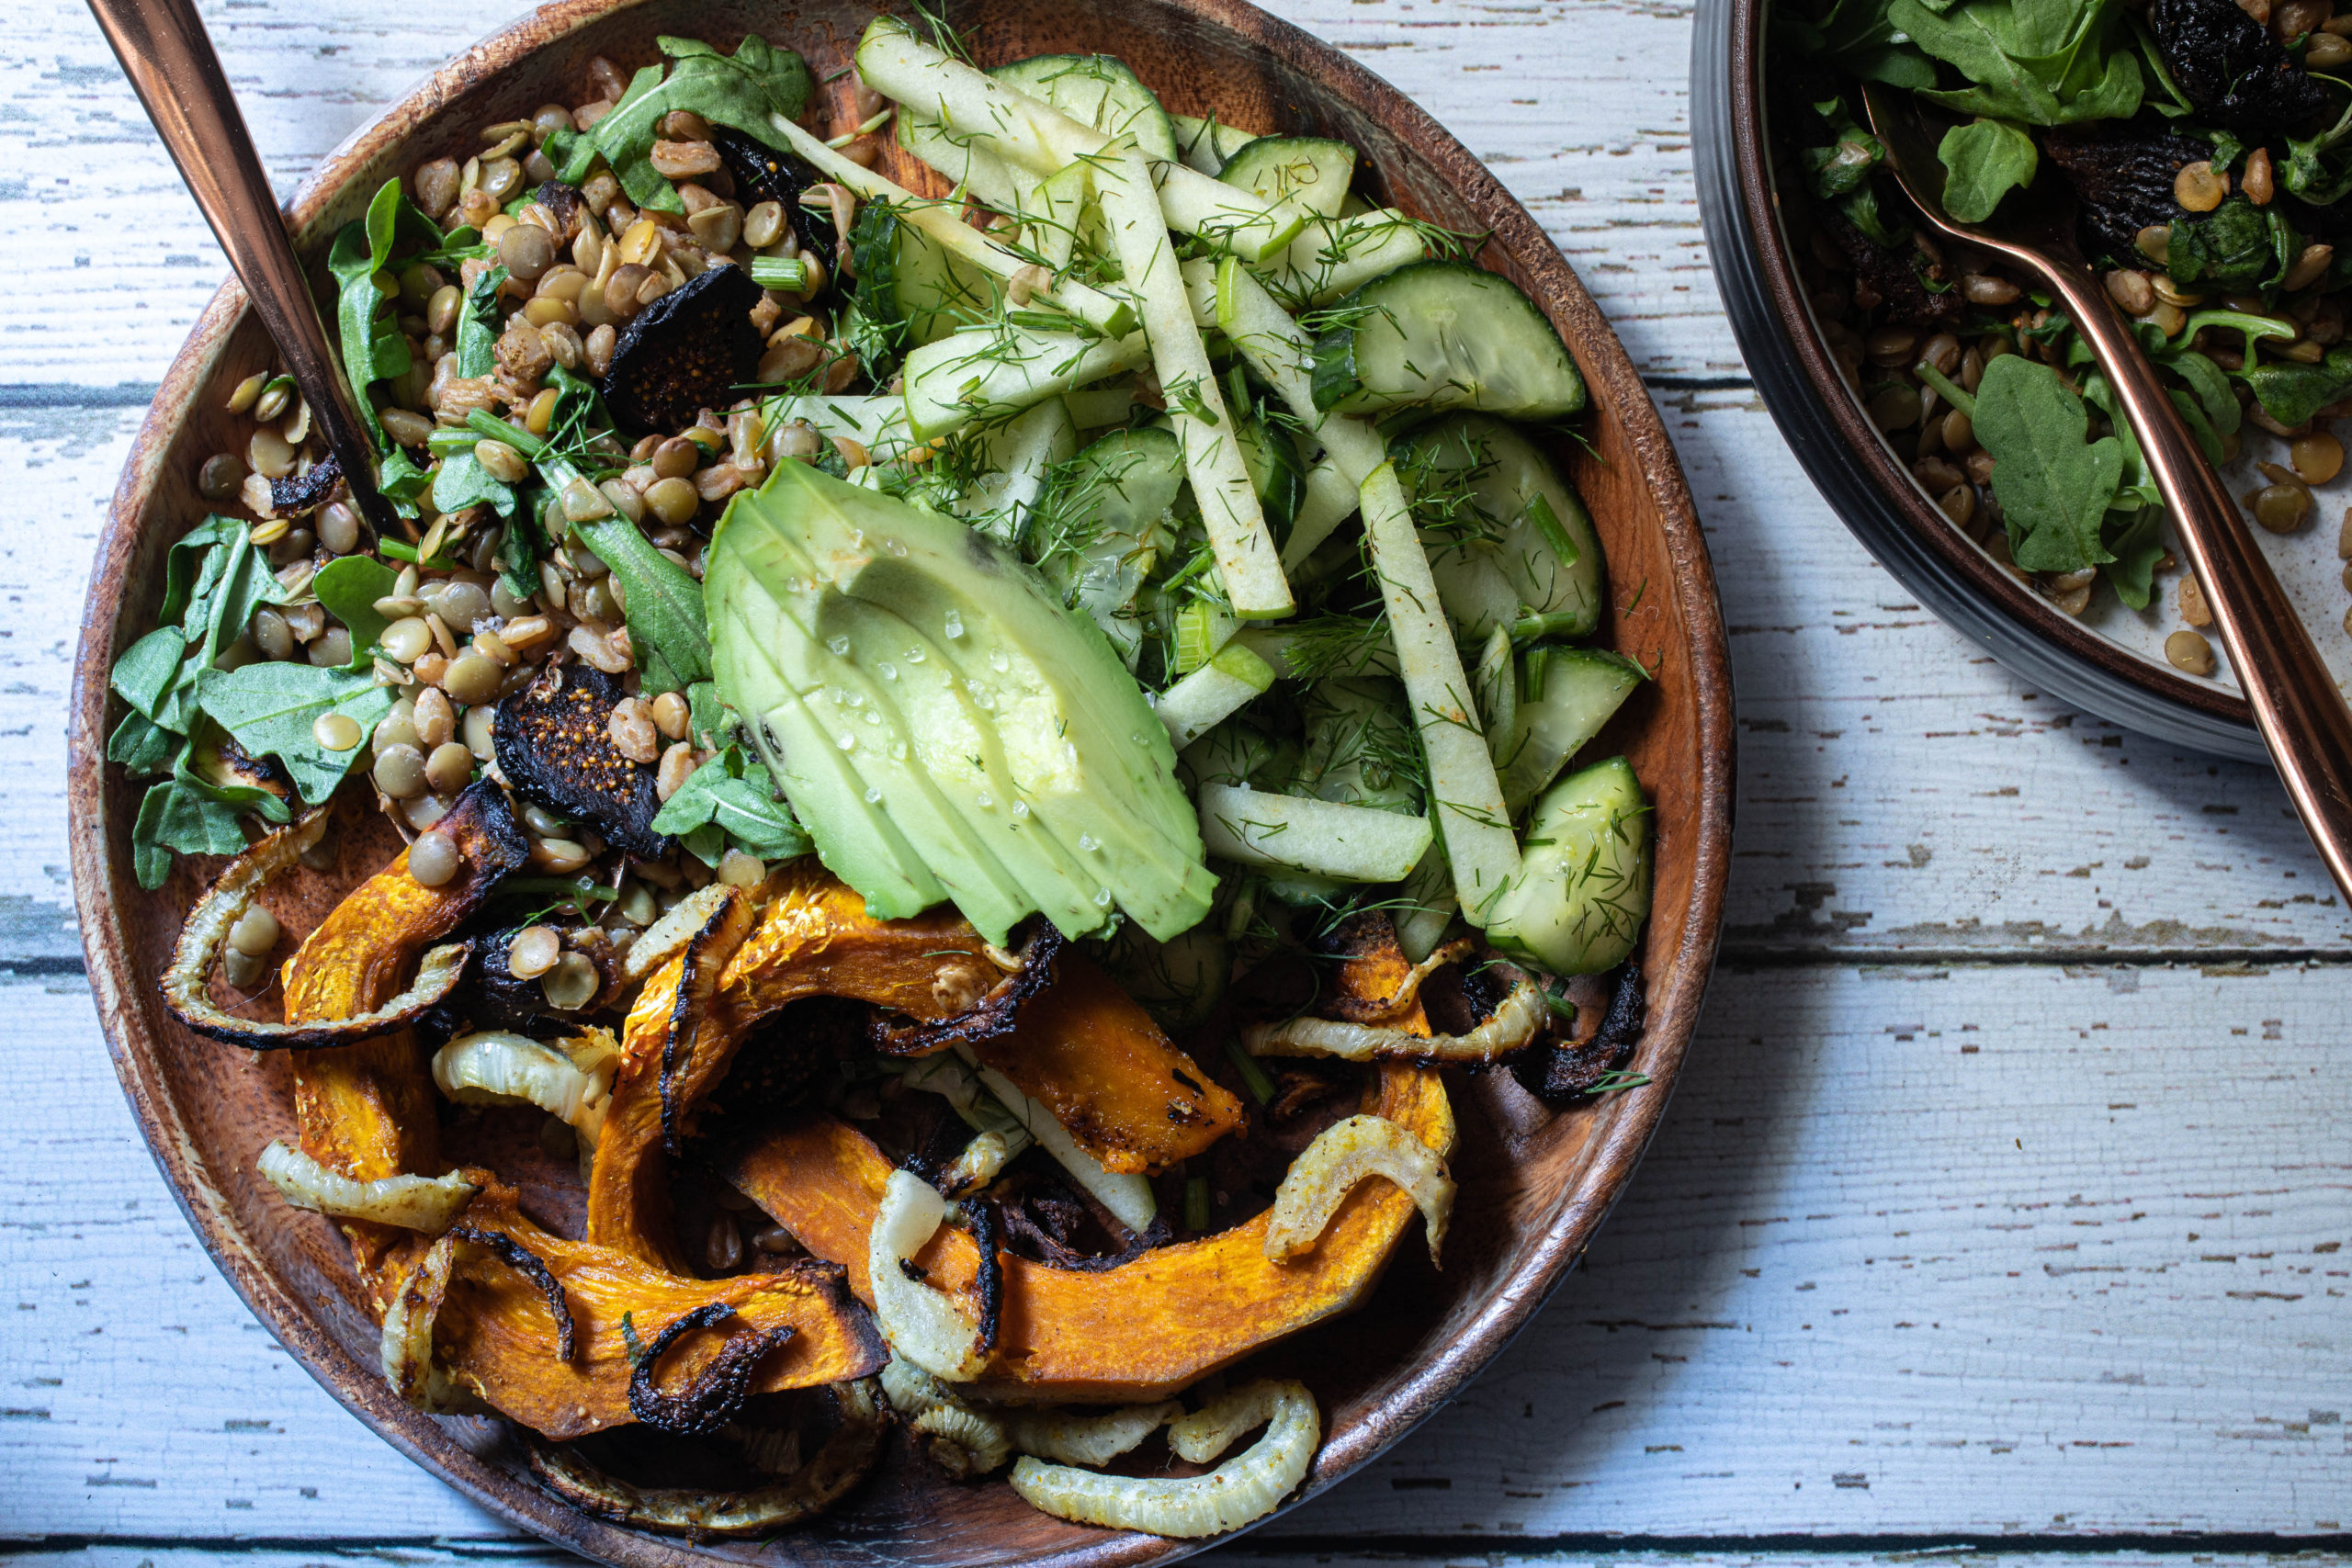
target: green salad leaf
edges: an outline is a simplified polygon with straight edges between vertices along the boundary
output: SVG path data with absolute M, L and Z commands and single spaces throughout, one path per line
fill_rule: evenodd
M 172 778 L 151 787 L 143 797 L 132 830 L 133 871 L 141 887 L 152 890 L 161 887 L 168 876 L 175 852 L 227 855 L 242 853 L 247 846 L 236 808 L 211 798 L 183 779 Z
M 682 109 L 767 143 L 775 138 L 769 116 L 798 119 L 814 87 L 807 63 L 794 51 L 774 47 L 755 34 L 747 36 L 731 57 L 695 39 L 662 36 L 658 47 L 674 62 L 666 74 L 658 64 L 638 71 L 621 100 L 574 143 L 557 172 L 567 185 L 583 182 L 601 153 L 633 203 L 642 209 L 681 213 L 684 204 L 671 182 L 651 166 L 649 156 L 665 114 Z
M 2352 344 L 2340 344 L 2330 349 L 2320 364 L 2309 365 L 2289 360 L 2268 360 L 2249 365 L 2238 377 L 2253 389 L 2267 414 L 2282 426 L 2300 426 L 2313 418 L 2321 408 L 2352 396 Z
M 651 821 L 654 831 L 677 836 L 707 863 L 715 863 L 729 840 L 763 861 L 789 858 L 807 852 L 811 842 L 785 802 L 778 798 L 764 765 L 748 758 L 741 746 L 730 744 L 697 769 Z
M 372 666 L 369 649 L 377 643 L 389 621 L 374 608 L 376 601 L 390 596 L 397 583 L 397 574 L 379 561 L 367 556 L 356 555 L 338 558 L 319 570 L 311 581 L 311 592 L 325 610 L 348 629 L 354 659 L 345 668 L 354 671 Z
M 2072 571 L 2112 558 L 2102 539 L 2104 519 L 2121 478 L 2125 450 L 2113 435 L 2087 442 L 2088 415 L 2082 398 L 2064 388 L 2053 367 L 2018 355 L 2003 355 L 1987 364 L 1976 394 L 1975 435 L 1995 462 L 1992 484 L 2006 518 L 2011 559 L 2028 571 Z
M 1918 0 L 1892 0 L 1887 14 L 1892 25 L 1928 53 L 1955 67 L 1973 85 L 1963 89 L 1923 92 L 1922 96 L 1954 112 L 2041 126 L 2131 117 L 2140 107 L 2143 90 L 2137 42 L 2120 24 L 2119 0 L 1967 0 L 1934 9 Z
M 1951 216 L 1962 222 L 1981 222 L 1990 218 L 2005 195 L 2031 184 L 2038 168 L 2038 151 L 2030 135 L 2018 126 L 1998 119 L 1979 118 L 1971 124 L 1952 128 L 1942 139 L 1938 154 L 1948 171 L 1942 203 Z
M 2283 275 L 2293 263 L 2299 246 L 2291 226 L 2278 209 L 2258 208 L 2243 197 L 2233 195 L 2206 217 L 2174 220 L 2170 226 L 2166 270 L 2173 282 L 2187 285 L 2202 284 L 2227 288 L 2251 288 Z
M 321 805 L 369 750 L 364 739 L 392 710 L 397 692 L 377 682 L 371 670 L 350 671 L 279 661 L 249 664 L 232 671 L 207 670 L 199 684 L 202 710 L 254 756 L 274 755 L 284 764 L 301 800 Z M 333 751 L 321 745 L 313 730 L 317 720 L 330 712 L 350 716 L 358 726 L 364 740 L 347 751 Z
M 503 265 L 486 270 L 469 288 L 460 309 L 452 350 L 458 357 L 458 375 L 468 378 L 481 377 L 495 369 L 495 343 L 498 333 L 497 295 L 510 275 Z M 445 514 L 485 503 L 511 522 L 519 507 L 514 488 L 492 477 L 469 449 L 444 457 L 432 487 L 435 510 Z
M 392 292 L 378 283 L 391 283 L 385 270 L 396 245 L 417 243 L 433 249 L 443 244 L 442 231 L 403 197 L 397 176 L 379 188 L 362 220 L 346 225 L 335 235 L 327 265 L 338 290 L 337 323 L 345 372 L 378 450 L 392 449 L 367 390 L 374 383 L 406 374 L 413 360 L 394 312 L 388 308 Z

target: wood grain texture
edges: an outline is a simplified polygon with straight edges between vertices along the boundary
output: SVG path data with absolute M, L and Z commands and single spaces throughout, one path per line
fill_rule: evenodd
M 2342 1427 L 2345 1312 L 2321 1247 L 2346 1239 L 2343 1009 L 2352 932 L 2267 775 L 2130 738 L 2035 696 L 1911 604 L 1821 505 L 1747 389 L 1699 244 L 1683 101 L 1690 8 L 1629 0 L 1276 0 L 1272 8 L 1356 55 L 1461 134 L 1547 227 L 1614 321 L 1680 446 L 1722 581 L 1739 688 L 1743 761 L 1728 952 L 1690 1077 L 1625 1205 L 1520 1346 L 1400 1454 L 1221 1562 L 1355 1560 L 1382 1540 L 1419 1565 L 1521 1543 L 1639 1566 L 1785 1562 L 1799 1531 L 1873 1537 L 1799 1554 L 1840 1568 L 1960 1538 L 2100 1547 L 2099 1531 L 2340 1531 L 2352 1474 Z M 423 1568 L 514 1558 L 552 1564 L 383 1447 L 310 1382 L 241 1307 L 193 1241 L 135 1135 L 92 1021 L 65 886 L 61 716 L 96 526 L 153 385 L 220 277 L 222 264 L 78 5 L 28 0 L 0 43 L 0 251 L 26 301 L 0 327 L 0 470 L 12 483 L 0 559 L 0 1031 L 19 1069 L 0 1106 L 0 1539 L 61 1538 L 36 1559 L 115 1568 L 380 1562 L 379 1542 Z M 269 0 L 206 9 L 280 189 L 410 82 L 522 6 Z M 1685 1541 L 1779 1536 L 1750 1550 L 1608 1551 L 1608 1532 Z M 2199 1555 L 2229 1568 L 2273 1559 L 2258 1545 Z M 2135 1568 L 2157 1559 L 2137 1548 L 2082 1561 Z

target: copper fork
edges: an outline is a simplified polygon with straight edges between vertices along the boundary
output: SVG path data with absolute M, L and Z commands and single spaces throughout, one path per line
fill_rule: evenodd
M 1906 195 L 1932 227 L 2000 257 L 2042 281 L 2080 334 L 2121 402 L 2211 611 L 2222 642 L 2293 805 L 2341 893 L 2352 904 L 2352 711 L 2228 492 L 2177 413 L 2137 338 L 2085 263 L 2075 234 L 2075 201 L 2046 176 L 2034 190 L 2013 193 L 1990 224 L 1959 223 L 1943 209 L 1944 179 L 1936 131 L 1911 94 L 1871 84 L 1863 88 L 1868 117 Z

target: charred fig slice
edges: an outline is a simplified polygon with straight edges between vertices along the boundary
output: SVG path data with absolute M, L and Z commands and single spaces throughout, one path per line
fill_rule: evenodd
M 289 518 L 311 512 L 330 499 L 343 481 L 337 458 L 331 452 L 302 475 L 269 480 L 272 513 L 279 517 Z
M 2145 17 L 2162 60 L 2183 94 L 2205 115 L 2238 130 L 2268 130 L 2292 129 L 2331 108 L 2331 98 L 2321 84 L 2297 64 L 2266 28 L 2233 0 L 2152 0 Z
M 529 803 L 593 824 L 607 841 L 649 860 L 667 853 L 672 840 L 650 827 L 662 806 L 655 788 L 656 768 L 631 762 L 613 741 L 609 730 L 610 712 L 625 694 L 618 679 L 583 663 L 550 664 L 532 683 L 499 703 L 492 733 L 496 762 L 512 788 Z
M 2080 129 L 2054 129 L 2043 134 L 2043 151 L 2075 187 L 2080 202 L 2080 225 L 2092 255 L 2107 254 L 2126 266 L 2146 266 L 2149 260 L 2136 249 L 2136 237 L 2143 229 L 2193 218 L 2174 197 L 2175 179 L 2184 164 L 2212 156 L 2213 147 L 2203 139 L 2172 134 L 2102 134 Z
M 582 193 L 575 186 L 558 180 L 551 179 L 542 183 L 534 192 L 534 200 L 547 209 L 561 228 L 559 239 L 576 236 L 579 231 L 579 217 L 584 207 Z
M 621 333 L 600 389 L 616 423 L 625 430 L 670 433 L 693 423 L 702 410 L 725 408 L 738 400 L 737 388 L 753 380 L 763 343 L 749 316 L 764 293 L 741 267 L 717 265 L 641 310 Z
M 801 248 L 827 258 L 832 254 L 836 238 L 829 210 L 806 208 L 800 198 L 808 187 L 826 182 L 816 168 L 793 153 L 771 148 L 754 139 L 718 126 L 711 127 L 711 138 L 737 187 L 738 199 L 747 208 L 762 201 L 775 201 L 781 207 Z
M 560 1010 L 548 1000 L 543 975 L 524 978 L 512 974 L 509 955 L 514 941 L 526 927 L 514 926 L 485 935 L 474 942 L 476 958 L 461 993 L 463 1016 L 473 1029 L 509 1031 L 537 1037 L 573 1030 L 599 1010 L 602 998 L 614 990 L 621 962 L 606 931 L 595 926 L 554 926 L 562 953 L 580 953 L 596 966 L 600 978 L 598 998 L 581 1009 Z
M 1638 964 L 1630 963 L 1619 968 L 1606 1010 L 1594 1028 L 1587 1026 L 1588 1009 L 1579 998 L 1577 1017 L 1567 1036 L 1542 1040 L 1511 1060 L 1510 1068 L 1524 1088 L 1549 1104 L 1571 1103 L 1597 1087 L 1608 1075 L 1622 1066 L 1641 1037 L 1645 1019 L 1645 991 Z
M 1814 215 L 1854 268 L 1858 306 L 1864 287 L 1878 295 L 1890 320 L 1918 326 L 1957 321 L 1963 311 L 1962 297 L 1955 288 L 1929 288 L 1928 280 L 1945 285 L 1942 267 L 1908 244 L 1883 247 L 1828 203 L 1815 203 Z

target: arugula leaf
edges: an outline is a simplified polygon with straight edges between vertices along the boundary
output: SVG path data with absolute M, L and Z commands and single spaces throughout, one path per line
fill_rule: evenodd
M 643 688 L 650 694 L 681 689 L 712 677 L 711 651 L 700 582 L 658 550 L 625 515 L 614 515 L 571 525 L 621 583 L 626 601 L 625 618 L 644 674 Z
M 2088 415 L 2082 399 L 2064 387 L 2054 368 L 2016 354 L 1994 358 L 1978 387 L 1974 429 L 1978 441 L 1995 459 L 1993 486 L 2005 513 L 2012 560 L 2027 571 L 2069 571 L 2111 558 L 2102 537 L 2104 517 L 2121 477 L 2123 445 L 2113 436 L 2086 444 Z
M 731 57 L 698 40 L 662 36 L 657 41 L 662 52 L 674 62 L 665 79 L 661 66 L 649 66 L 637 73 L 621 100 L 574 143 L 558 172 L 561 181 L 577 186 L 587 177 L 598 154 L 605 158 L 633 203 L 640 208 L 679 213 L 684 204 L 670 181 L 654 169 L 648 159 L 662 117 L 674 110 L 687 110 L 767 144 L 776 136 L 768 118 L 775 113 L 796 121 L 806 107 L 814 83 L 805 62 L 791 50 L 774 47 L 756 34 L 747 36 Z
M 499 290 L 511 275 L 503 265 L 485 271 L 470 288 L 460 308 L 453 349 L 458 357 L 458 374 L 469 378 L 488 374 L 495 367 L 495 345 L 498 331 L 496 303 Z M 512 520 L 519 508 L 514 489 L 491 476 L 468 448 L 444 457 L 433 485 L 435 508 L 445 515 L 478 504 L 491 505 L 502 518 Z
M 1951 216 L 1963 222 L 1981 222 L 1990 218 L 2006 193 L 2031 184 L 2038 168 L 2038 152 L 2031 136 L 2019 127 L 2002 120 L 1980 118 L 1969 125 L 1953 127 L 1942 139 L 1938 153 L 1948 173 L 1942 201 Z
M 121 765 L 133 779 L 167 772 L 186 744 L 186 738 L 162 727 L 142 713 L 135 711 L 127 713 L 107 740 L 107 760 Z
M 2166 549 L 2161 536 L 2162 509 L 2149 506 L 2132 513 L 2109 513 L 2110 533 L 2105 543 L 2113 558 L 2100 564 L 2100 571 L 2114 587 L 2122 603 L 2134 610 L 2145 610 L 2154 596 L 2153 573 Z M 2120 527 L 2115 526 L 2118 518 L 2125 519 Z
M 2042 126 L 2131 117 L 2140 107 L 2143 87 L 2134 44 L 2127 32 L 2117 49 L 2117 0 L 1968 0 L 1939 12 L 1914 0 L 1891 0 L 1888 20 L 1928 54 L 1953 65 L 1974 85 L 1962 90 L 1924 92 L 1922 96 L 1956 112 Z
M 417 465 L 405 449 L 395 446 L 379 464 L 379 490 L 398 515 L 413 519 L 419 515 L 418 499 L 431 487 L 431 476 Z
M 174 852 L 227 855 L 242 853 L 247 846 L 235 808 L 210 798 L 176 776 L 153 785 L 142 798 L 132 833 L 134 875 L 141 887 L 152 891 L 161 887 L 170 873 Z
M 2268 417 L 2284 426 L 2300 426 L 2313 418 L 2321 408 L 2352 396 L 2352 344 L 2331 348 L 2321 364 L 2310 365 L 2286 360 L 2256 362 L 2237 375 L 2252 388 Z
M 215 515 L 174 544 L 166 558 L 166 591 L 159 626 L 127 650 L 110 673 L 110 683 L 134 713 L 164 730 L 185 738 L 194 723 L 197 681 L 243 633 L 257 607 L 288 600 L 241 520 Z M 119 728 L 108 749 L 152 761 L 164 743 L 127 726 Z
M 715 863 L 728 838 L 763 861 L 789 858 L 807 852 L 811 843 L 786 804 L 777 798 L 764 764 L 747 759 L 741 746 L 731 744 L 696 770 L 651 821 L 654 831 L 681 837 L 688 849 L 707 863 Z
M 339 231 L 329 252 L 328 270 L 338 287 L 337 321 L 345 374 L 378 450 L 392 449 L 367 391 L 371 384 L 405 374 L 412 365 L 406 339 L 377 283 L 397 244 L 420 242 L 429 248 L 442 245 L 441 230 L 403 197 L 398 177 L 387 181 L 371 199 L 365 217 Z
M 719 701 L 715 682 L 706 680 L 691 683 L 687 689 L 690 709 L 689 732 L 697 748 L 717 749 L 718 738 L 729 716 L 729 711 Z
M 372 673 L 284 662 L 261 662 L 232 671 L 206 671 L 199 686 L 202 709 L 253 755 L 276 755 L 286 767 L 301 799 L 311 806 L 324 802 L 355 764 L 369 753 L 365 741 L 344 753 L 321 747 L 312 729 L 318 718 L 330 712 L 342 713 L 356 721 L 364 738 L 391 710 L 397 693 L 376 682 Z
M 1814 106 L 1837 136 L 1832 145 L 1804 149 L 1800 159 L 1810 176 L 1814 195 L 1828 201 L 1844 196 L 1863 183 L 1871 169 L 1885 160 L 1885 150 L 1877 138 L 1855 121 L 1842 98 L 1834 98 Z
M 348 630 L 354 657 L 345 669 L 356 671 L 373 665 L 368 650 L 378 642 L 389 620 L 373 607 L 377 600 L 390 596 L 397 583 L 397 573 L 371 557 L 354 555 L 332 561 L 313 577 L 311 589 L 322 606 Z

